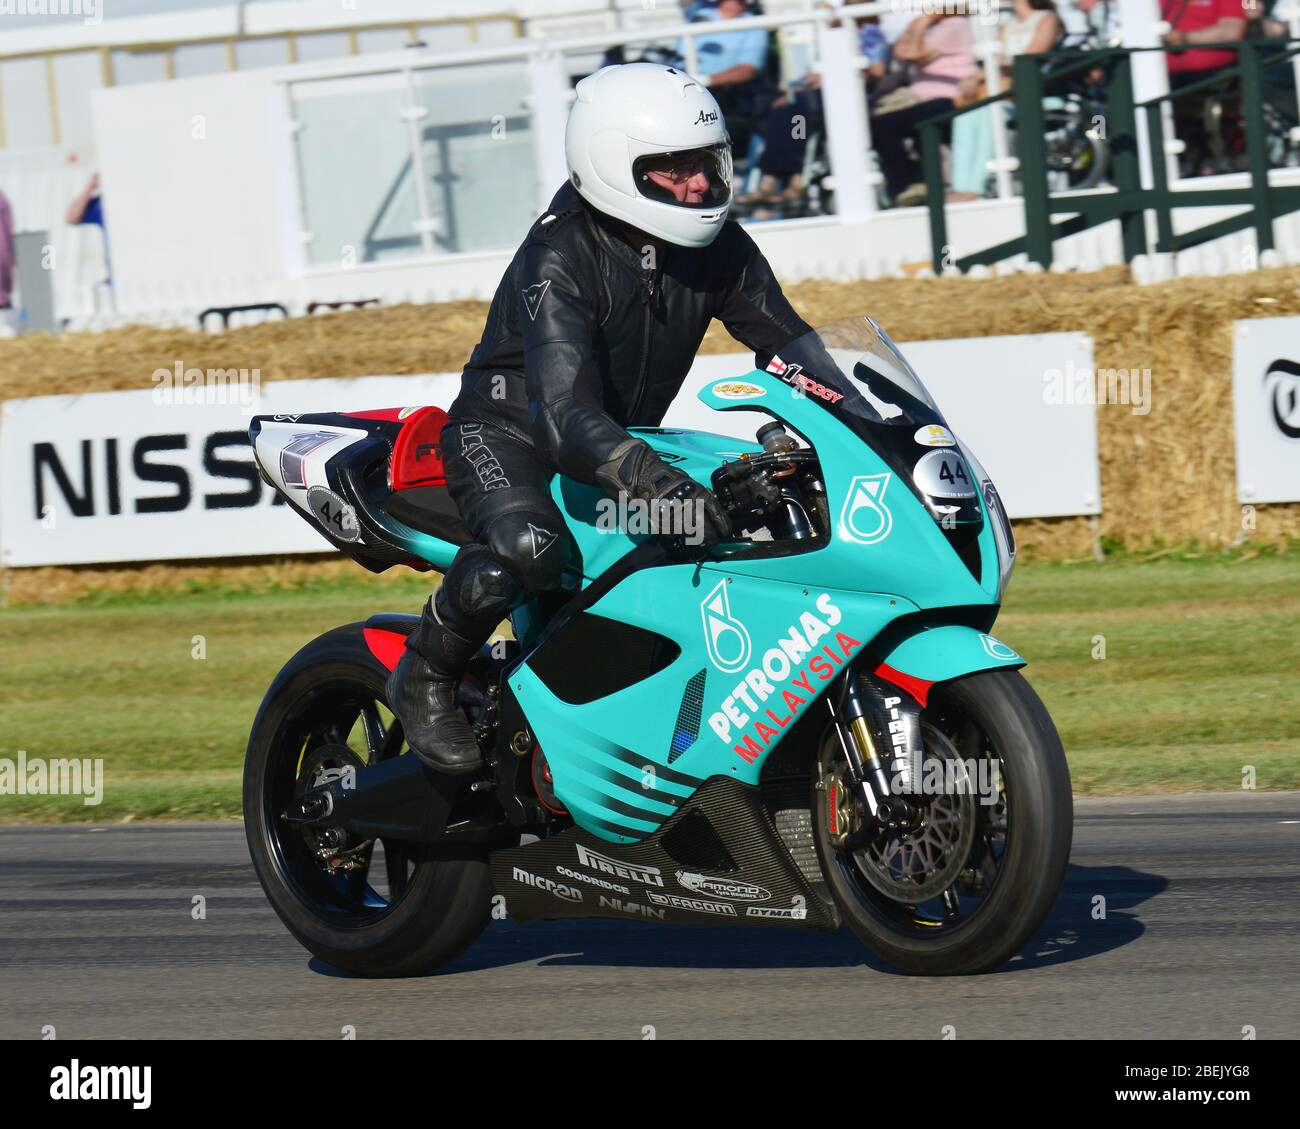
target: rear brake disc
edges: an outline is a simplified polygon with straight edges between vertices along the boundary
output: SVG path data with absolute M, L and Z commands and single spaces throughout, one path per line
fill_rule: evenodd
M 300 796 L 311 790 L 336 782 L 365 767 L 367 762 L 347 745 L 323 744 L 303 756 L 295 783 L 295 795 Z M 350 856 L 369 843 L 348 843 L 346 834 L 339 828 L 318 828 L 306 823 L 300 829 L 306 844 L 329 872 L 350 868 L 351 858 L 344 858 L 341 863 L 334 861 L 344 854 Z

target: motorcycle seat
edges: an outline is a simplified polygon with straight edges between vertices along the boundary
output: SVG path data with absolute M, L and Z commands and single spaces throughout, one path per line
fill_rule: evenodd
M 429 486 L 402 490 L 391 495 L 383 504 L 384 513 L 410 527 L 459 546 L 473 541 L 473 537 L 462 522 L 456 507 L 445 486 Z

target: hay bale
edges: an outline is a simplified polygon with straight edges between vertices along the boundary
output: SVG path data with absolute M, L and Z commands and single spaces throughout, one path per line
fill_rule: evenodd
M 1135 415 L 1126 405 L 1097 406 L 1103 511 L 1095 531 L 1106 540 L 1140 550 L 1192 543 L 1214 548 L 1240 542 L 1283 545 L 1300 537 L 1300 505 L 1259 506 L 1254 531 L 1243 529 L 1242 510 L 1235 497 L 1231 391 L 1232 323 L 1239 319 L 1300 315 L 1300 268 L 1290 267 L 1212 278 L 1182 278 L 1147 286 L 1135 285 L 1126 267 L 1091 272 L 848 281 L 805 280 L 787 287 L 792 303 L 814 325 L 870 312 L 900 341 L 1075 331 L 1092 335 L 1097 369 L 1150 369 L 1153 399 L 1148 415 Z M 0 398 L 152 387 L 151 373 L 182 361 L 186 367 L 259 369 L 264 380 L 453 371 L 463 366 L 482 331 L 488 303 L 461 301 L 425 306 L 407 304 L 272 322 L 217 335 L 137 326 L 96 334 L 36 335 L 0 342 Z M 1027 558 L 1076 559 L 1090 555 L 1095 540 L 1093 525 L 1084 518 L 1016 523 Z M 700 352 L 717 353 L 742 349 L 719 324 L 711 326 Z M 300 567 L 321 570 L 327 562 L 307 558 Z M 71 570 L 88 579 L 105 573 Z M 183 576 L 189 566 L 165 566 Z

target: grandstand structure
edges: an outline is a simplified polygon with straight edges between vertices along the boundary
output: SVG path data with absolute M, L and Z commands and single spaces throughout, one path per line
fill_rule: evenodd
M 19 231 L 44 236 L 57 321 L 72 330 L 134 323 L 193 325 L 205 310 L 210 328 L 364 302 L 430 301 L 490 295 L 513 247 L 565 175 L 561 138 L 573 83 L 618 47 L 627 58 L 678 50 L 689 70 L 703 25 L 685 23 L 675 0 L 284 0 L 248 0 L 144 16 L 17 27 L 0 36 L 0 186 L 11 202 Z M 816 70 L 822 77 L 826 124 L 811 146 L 821 198 L 803 216 L 753 223 L 753 234 L 783 277 L 876 278 L 930 270 L 930 222 L 923 207 L 880 211 L 854 17 L 895 13 L 910 0 L 832 6 L 818 0 L 766 0 L 759 24 L 771 31 L 773 73 L 785 83 Z M 1024 210 L 1016 185 L 1017 155 L 999 116 L 989 198 L 948 207 L 946 230 L 954 259 L 1024 233 Z M 1240 270 L 1253 266 L 1249 231 L 1134 264 L 1146 276 Z M 1054 257 L 1055 269 L 1088 269 L 1124 260 L 1117 223 L 1061 239 Z M 1160 30 L 1157 0 L 1117 0 L 1124 46 L 1154 47 Z M 107 230 L 67 224 L 65 213 L 93 171 L 101 172 Z M 1268 262 L 1300 262 L 1300 220 L 1279 218 Z M 1160 53 L 1153 51 L 1133 80 L 1147 99 L 1169 91 Z M 986 68 L 996 67 L 988 7 L 969 17 Z M 1174 226 L 1229 218 L 1239 208 L 1227 207 L 1174 215 Z M 1300 184 L 1300 168 L 1270 172 L 1279 184 Z M 1175 189 L 1177 139 L 1170 134 L 1167 151 Z M 1300 1 L 1287 17 L 1300 38 Z M 1245 173 L 1213 179 L 1241 186 Z M 1025 267 L 1022 255 L 1001 269 Z

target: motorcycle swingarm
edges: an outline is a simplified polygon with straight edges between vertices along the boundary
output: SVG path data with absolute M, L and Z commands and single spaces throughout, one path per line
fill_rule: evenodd
M 322 828 L 340 828 L 355 842 L 381 837 L 432 844 L 499 844 L 515 836 L 502 826 L 499 812 L 494 814 L 488 797 L 481 795 L 468 778 L 443 776 L 426 766 L 411 754 L 367 766 L 295 798 L 282 815 L 288 822 Z

